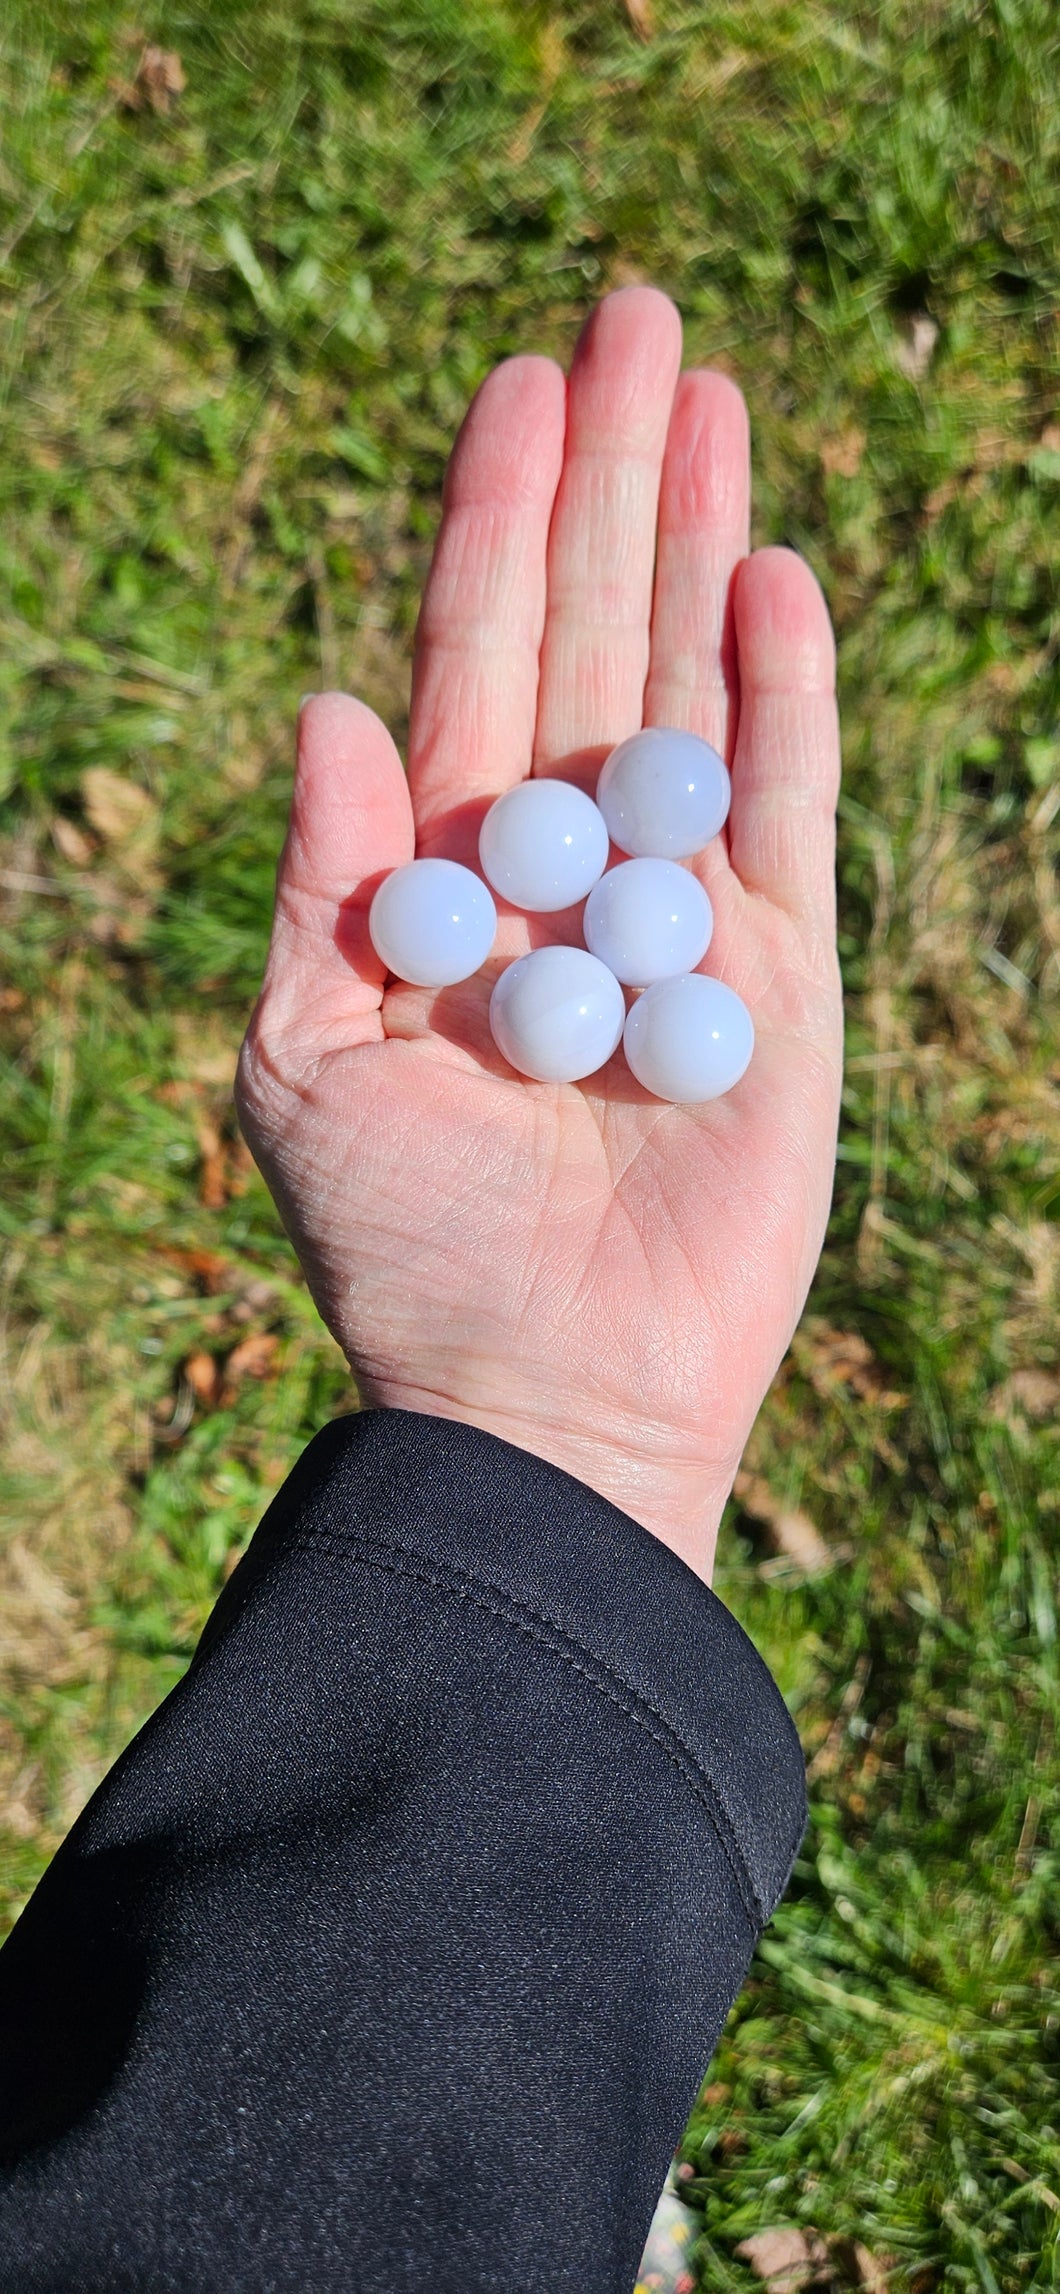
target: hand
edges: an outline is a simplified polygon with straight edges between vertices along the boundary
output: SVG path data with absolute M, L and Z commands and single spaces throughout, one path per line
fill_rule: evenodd
M 833 1182 L 842 1035 L 834 914 L 834 814 L 838 777 L 833 644 L 823 597 L 802 560 L 773 547 L 748 556 L 748 438 L 743 398 L 722 374 L 680 370 L 680 320 L 655 290 L 631 287 L 602 302 L 581 334 L 569 382 L 548 359 L 516 357 L 491 374 L 473 402 L 450 461 L 440 530 L 417 629 L 407 779 L 384 724 L 353 698 L 324 693 L 302 708 L 292 809 L 265 983 L 241 1056 L 237 1099 L 246 1135 L 272 1189 L 322 1315 L 346 1352 L 365 1401 L 469 1421 L 563 1467 L 639 1520 L 708 1580 L 717 1526 L 754 1418 L 798 1321 L 822 1242 Z M 728 753 L 734 780 L 729 826 L 695 864 L 716 909 L 708 966 L 746 999 L 758 1036 L 750 1070 L 728 1097 L 697 1108 L 665 1105 L 639 1089 L 618 1053 L 604 1071 L 575 1086 L 532 1084 L 512 1073 L 491 1042 L 486 1012 L 493 979 L 516 956 L 547 939 L 579 940 L 580 911 L 530 919 L 502 908 L 496 951 L 482 975 L 441 992 L 387 982 L 366 933 L 367 908 L 381 875 L 419 852 L 475 862 L 478 826 L 489 801 L 532 771 L 593 782 L 605 753 L 643 722 L 693 729 Z

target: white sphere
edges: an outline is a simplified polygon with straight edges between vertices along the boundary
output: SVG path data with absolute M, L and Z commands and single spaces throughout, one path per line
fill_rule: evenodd
M 418 859 L 391 872 L 375 892 L 369 912 L 369 933 L 376 952 L 389 971 L 411 984 L 439 987 L 462 981 L 478 970 L 490 952 L 496 932 L 496 909 L 488 889 L 471 870 L 446 858 Z
M 521 782 L 497 799 L 485 816 L 480 834 L 479 854 L 482 870 L 495 890 L 514 906 L 530 912 L 557 912 L 583 899 L 606 867 L 610 842 L 603 817 L 591 798 L 570 783 L 543 778 Z
M 595 795 L 612 840 L 626 853 L 678 860 L 699 852 L 723 826 L 729 811 L 731 785 L 725 762 L 710 745 L 692 734 L 663 728 L 646 728 L 618 745 L 603 764 Z
M 700 974 L 685 974 L 650 985 L 632 1006 L 625 1023 L 624 1048 L 629 1068 L 643 1087 L 661 1099 L 682 1103 L 697 1103 L 714 1099 L 731 1089 L 745 1073 L 753 1052 L 754 1030 L 750 1014 L 739 996 L 717 979 Z
M 608 871 L 589 893 L 582 925 L 587 948 L 626 985 L 642 988 L 657 980 L 693 970 L 707 950 L 714 926 L 710 900 L 695 876 L 672 861 L 645 857 L 631 859 Z
M 614 974 L 584 949 L 558 945 L 537 949 L 508 966 L 497 981 L 491 997 L 489 1017 L 494 1039 L 505 1058 L 520 1072 L 540 1081 L 571 1082 L 593 1073 L 611 1057 L 621 1039 L 625 1013 L 623 993 Z

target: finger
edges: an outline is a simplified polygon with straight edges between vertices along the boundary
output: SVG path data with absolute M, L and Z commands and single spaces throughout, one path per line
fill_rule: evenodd
M 734 586 L 734 617 L 740 680 L 740 714 L 733 768 L 732 806 L 728 823 L 730 862 L 747 891 L 764 896 L 830 939 L 835 931 L 835 816 L 840 770 L 833 636 L 825 600 L 807 564 L 789 549 L 765 548 L 750 556 L 738 570 Z
M 741 391 L 724 375 L 707 369 L 684 373 L 677 384 L 662 466 L 650 662 L 644 705 L 644 723 L 694 731 L 730 759 L 735 736 L 738 694 L 731 596 L 733 573 L 749 548 L 750 459 L 747 411 Z
M 579 748 L 612 743 L 640 727 L 647 667 L 660 472 L 681 351 L 681 323 L 673 304 L 654 288 L 634 287 L 612 294 L 597 307 L 578 340 L 569 383 L 565 457 L 553 517 L 548 556 L 548 602 L 541 656 L 535 760 L 545 765 Z
M 389 733 L 372 711 L 352 697 L 336 692 L 312 697 L 300 712 L 290 819 L 279 870 L 273 928 L 261 1005 L 275 1029 L 291 1023 L 312 1033 L 314 1049 L 331 1028 L 339 1028 L 347 1044 L 382 1036 L 379 1013 L 386 971 L 372 948 L 367 929 L 368 907 L 383 875 L 414 857 L 413 812 L 403 768 Z
M 450 857 L 466 860 L 474 848 L 483 803 L 528 774 L 531 761 L 545 595 L 548 530 L 562 462 L 566 389 L 561 369 L 545 358 L 523 357 L 508 361 L 489 376 L 474 399 L 451 457 L 443 498 L 443 516 L 420 614 L 414 664 L 408 771 L 421 854 L 440 848 Z

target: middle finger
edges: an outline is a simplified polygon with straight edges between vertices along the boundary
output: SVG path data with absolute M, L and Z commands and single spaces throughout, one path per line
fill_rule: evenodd
M 538 770 L 580 748 L 612 744 L 640 727 L 647 669 L 660 475 L 681 352 L 681 325 L 673 303 L 653 287 L 631 287 L 607 297 L 592 314 L 578 342 L 569 383 L 565 457 L 552 520 L 548 556 L 548 600 L 541 654 L 534 761 Z

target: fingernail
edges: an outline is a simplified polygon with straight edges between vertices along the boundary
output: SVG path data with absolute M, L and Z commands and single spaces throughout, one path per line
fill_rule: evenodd
M 302 695 L 298 704 L 298 715 L 300 716 L 308 702 L 317 697 L 314 692 L 309 692 Z

